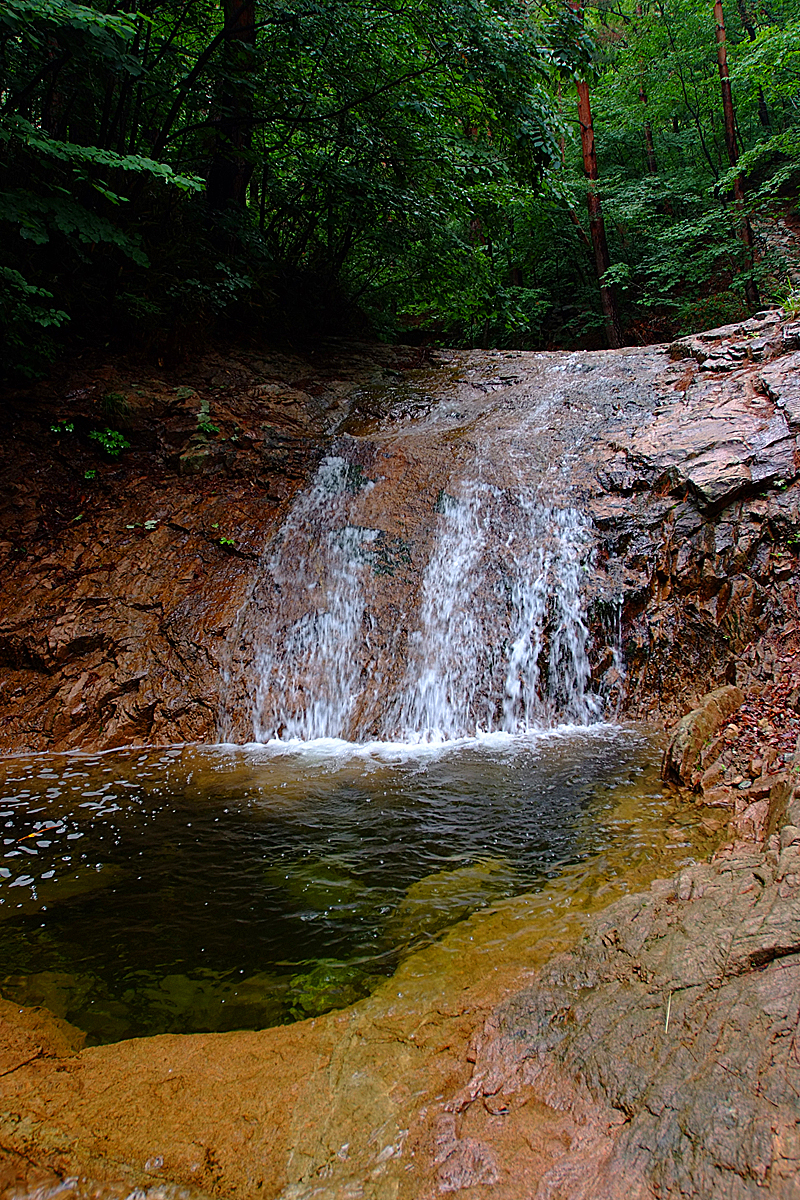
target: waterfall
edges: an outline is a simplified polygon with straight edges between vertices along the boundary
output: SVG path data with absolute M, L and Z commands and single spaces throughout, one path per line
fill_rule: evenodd
M 602 701 L 592 693 L 584 581 L 591 570 L 594 541 L 591 524 L 576 508 L 540 499 L 540 485 L 523 485 L 517 474 L 509 487 L 480 478 L 466 479 L 430 498 L 427 523 L 414 545 L 424 547 L 426 559 L 398 578 L 379 569 L 386 534 L 359 521 L 365 497 L 374 486 L 344 455 L 327 456 L 309 487 L 298 496 L 264 556 L 260 579 L 248 603 L 239 668 L 249 700 L 253 738 L 257 741 L 328 738 L 355 740 L 444 741 L 483 732 L 521 733 L 563 722 L 587 724 L 602 716 Z
M 589 690 L 588 630 L 584 618 L 581 583 L 590 562 L 592 539 L 589 524 L 574 508 L 556 509 L 540 502 L 532 490 L 509 492 L 487 483 L 471 482 L 441 504 L 443 527 L 424 576 L 419 626 L 409 638 L 408 664 L 402 690 L 386 732 L 410 740 L 449 739 L 482 730 L 519 733 L 551 724 L 555 719 L 585 723 L 600 716 L 601 706 Z
M 348 502 L 360 483 L 358 470 L 338 456 L 324 458 L 310 488 L 300 495 L 280 531 L 267 560 L 265 574 L 273 588 L 265 635 L 256 644 L 252 668 L 256 684 L 252 707 L 254 740 L 264 742 L 277 738 L 305 740 L 345 736 L 359 687 L 360 665 L 358 648 L 365 601 L 361 580 L 364 549 L 376 534 L 347 525 Z

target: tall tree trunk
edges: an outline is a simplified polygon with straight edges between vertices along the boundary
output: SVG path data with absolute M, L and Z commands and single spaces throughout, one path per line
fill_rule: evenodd
M 658 169 L 651 124 L 648 116 L 645 116 L 643 129 L 644 133 L 647 166 L 649 174 L 654 175 L 658 175 Z M 648 100 L 644 85 L 644 81 L 640 77 L 639 97 L 646 111 Z
M 598 171 L 588 85 L 585 81 L 576 81 L 580 129 L 585 173 L 589 182 L 587 193 L 587 203 L 590 230 L 608 343 L 611 348 L 619 348 L 623 345 L 615 288 L 603 282 L 603 277 L 610 266 L 610 260 L 600 199 L 593 185 L 598 179 Z
M 726 38 L 722 0 L 714 0 L 714 12 L 716 27 L 717 55 L 721 86 L 726 148 L 730 165 L 735 168 L 738 161 L 737 138 L 731 88 L 727 62 Z M 751 265 L 754 257 L 754 240 L 751 226 L 744 208 L 744 185 L 741 175 L 737 175 L 734 182 L 734 202 L 740 213 L 740 235 Z M 748 280 L 745 285 L 745 293 L 748 303 L 755 309 L 760 303 L 757 286 L 753 280 Z
M 232 71 L 219 99 L 219 114 L 215 122 L 215 136 L 214 153 L 208 177 L 206 194 L 210 207 L 221 211 L 230 204 L 245 206 L 246 192 L 253 165 L 248 160 L 252 134 L 252 98 L 246 81 L 247 61 L 239 63 L 238 70 Z M 225 0 L 224 7 L 225 26 L 224 35 L 229 59 L 240 52 L 238 45 L 255 45 L 255 0 Z
M 748 11 L 745 0 L 737 0 L 737 7 L 742 25 L 746 32 L 751 43 L 756 41 L 756 32 L 751 15 Z M 766 129 L 771 129 L 771 122 L 763 91 L 759 84 L 758 89 L 758 111 L 760 124 Z
M 658 175 L 658 170 L 651 124 L 647 111 L 648 99 L 645 87 L 644 76 L 644 60 L 640 59 L 638 71 L 639 75 L 639 98 L 644 108 L 645 114 L 643 126 L 647 167 L 649 174 Z M 637 3 L 636 8 L 637 15 L 641 20 L 643 13 L 641 2 Z
M 569 207 L 568 212 L 570 218 L 584 244 L 591 249 L 592 245 L 582 227 L 578 216 L 572 207 Z M 561 163 L 562 170 L 566 168 L 566 143 L 563 129 L 559 139 Z M 561 81 L 559 79 L 557 91 L 558 99 L 559 117 L 563 112 L 563 102 Z

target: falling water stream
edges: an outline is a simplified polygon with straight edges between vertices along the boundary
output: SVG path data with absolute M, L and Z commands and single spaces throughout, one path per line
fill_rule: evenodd
M 652 871 L 691 860 L 708 849 L 709 827 L 701 810 L 678 811 L 656 776 L 657 747 L 650 735 L 615 724 L 589 608 L 592 593 L 612 615 L 605 653 L 617 681 L 623 676 L 618 604 L 597 582 L 593 531 L 570 476 L 581 438 L 554 439 L 551 413 L 558 391 L 486 406 L 483 397 L 454 409 L 451 399 L 339 438 L 272 534 L 232 632 L 221 687 L 219 745 L 132 749 L 92 755 L 35 755 L 0 760 L 0 993 L 20 1003 L 45 1005 L 101 1043 L 143 1034 L 261 1027 L 321 1013 L 363 997 L 404 958 L 462 918 L 526 890 L 549 888 L 554 905 L 580 903 L 643 863 Z
M 249 627 L 250 654 L 239 669 L 250 712 L 252 741 L 338 739 L 440 742 L 497 731 L 518 735 L 564 723 L 588 724 L 603 717 L 604 699 L 592 691 L 583 579 L 592 565 L 593 539 L 590 524 L 574 506 L 556 506 L 539 498 L 539 489 L 519 484 L 510 488 L 476 477 L 454 482 L 452 494 L 441 489 L 432 508 L 433 538 L 428 561 L 417 574 L 413 607 L 389 658 L 376 667 L 370 596 L 387 558 L 384 531 L 357 523 L 360 497 L 376 485 L 342 455 L 325 457 L 310 487 L 299 496 L 264 557 L 258 597 L 250 598 Z M 229 713 L 223 712 L 222 728 L 230 731 Z

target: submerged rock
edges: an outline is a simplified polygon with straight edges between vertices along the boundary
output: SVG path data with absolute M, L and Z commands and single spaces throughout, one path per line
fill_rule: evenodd
M 436 935 L 446 928 L 502 896 L 512 894 L 518 887 L 516 873 L 505 859 L 489 859 L 447 871 L 438 871 L 409 886 L 403 899 L 384 925 L 384 938 L 394 946 L 401 946 L 423 937 Z
M 368 885 L 363 879 L 352 873 L 339 858 L 333 856 L 326 858 L 310 858 L 272 864 L 264 870 L 264 878 L 268 886 L 278 889 L 289 901 L 290 908 L 305 915 L 316 914 L 330 921 L 357 922 L 373 919 L 377 910 L 384 909 L 396 899 L 391 890 Z
M 289 1010 L 296 1019 L 319 1016 L 333 1009 L 344 1008 L 367 996 L 382 979 L 361 964 L 349 962 L 323 961 L 306 973 L 296 975 L 291 979 L 287 995 Z
M 162 1031 L 179 1033 L 201 1029 L 220 1031 L 280 1023 L 285 1017 L 288 982 L 286 977 L 262 973 L 237 980 L 195 977 L 173 974 L 150 981 L 142 977 L 129 996 L 131 1008 L 146 1006 L 148 1025 Z

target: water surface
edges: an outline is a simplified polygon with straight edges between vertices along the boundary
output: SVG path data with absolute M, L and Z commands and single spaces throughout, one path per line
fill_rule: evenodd
M 19 1003 L 44 1004 L 100 1042 L 153 1033 L 256 1028 L 317 1014 L 365 996 L 406 955 L 472 912 L 512 895 L 557 884 L 569 864 L 592 863 L 590 888 L 643 862 L 681 862 L 708 851 L 708 831 L 695 808 L 677 811 L 657 779 L 658 750 L 651 738 L 634 729 L 600 725 L 519 737 L 499 735 L 436 746 L 356 745 L 332 741 L 243 747 L 183 747 L 125 750 L 103 754 L 17 757 L 0 761 L 2 860 L 0 871 L 0 992 Z

